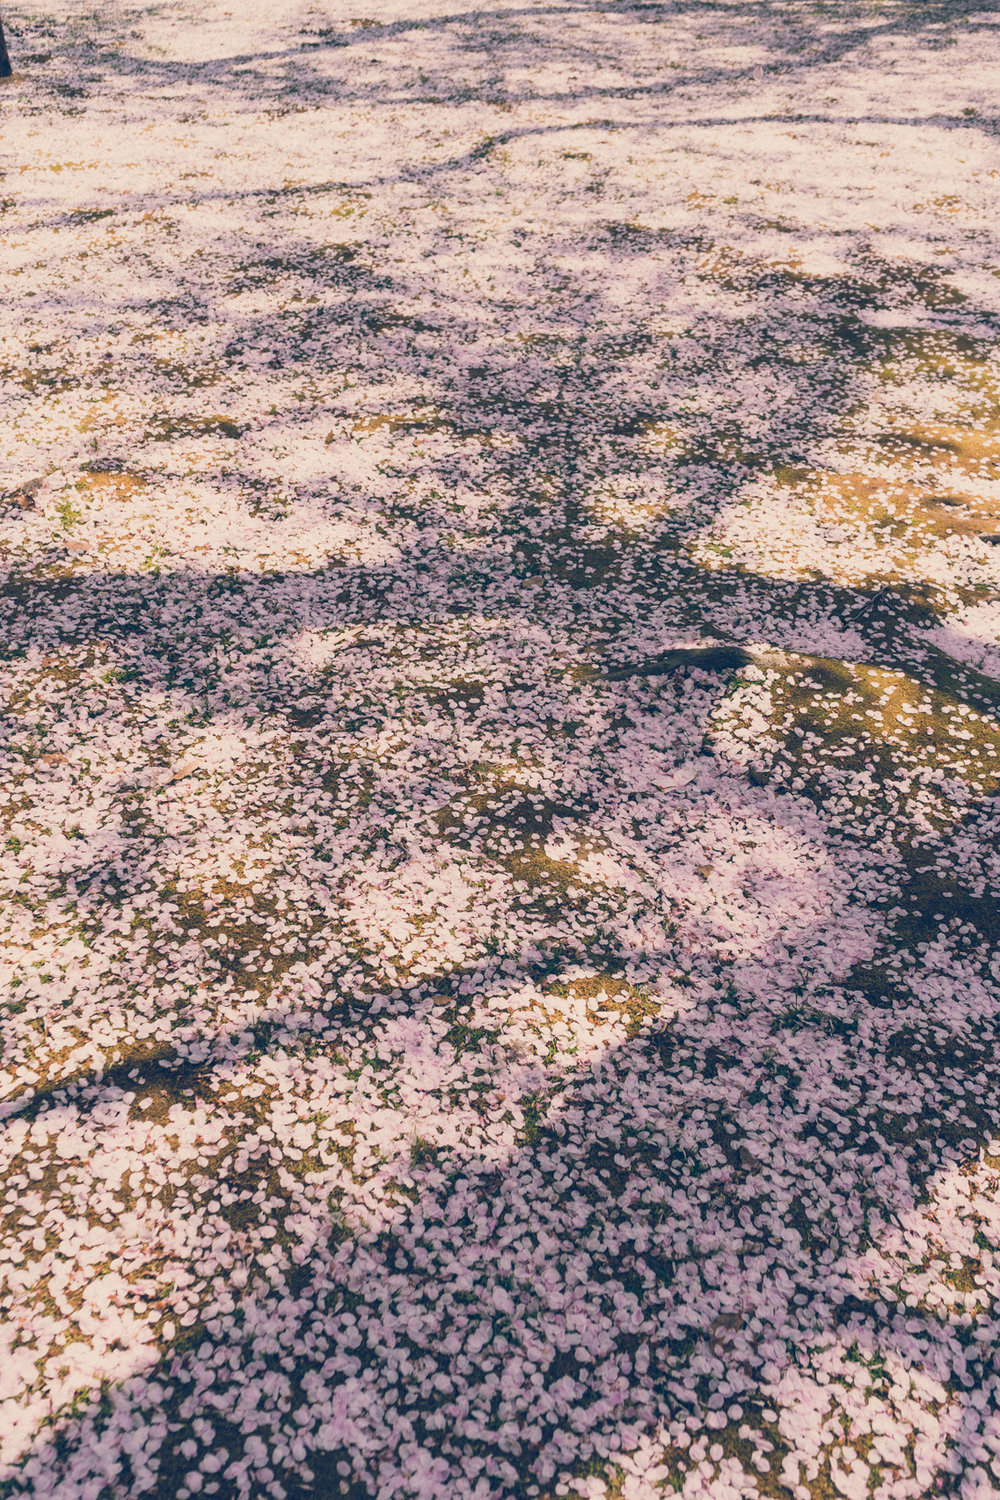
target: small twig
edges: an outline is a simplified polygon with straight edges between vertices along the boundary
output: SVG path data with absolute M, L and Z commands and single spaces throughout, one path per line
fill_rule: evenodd
M 861 618 L 864 614 L 887 596 L 891 591 L 888 586 L 882 586 L 871 596 L 866 601 L 860 608 L 848 617 L 849 621 L 853 622 Z
M 6 78 L 12 76 L 12 68 L 6 43 L 3 28 L 2 17 L 0 17 L 0 78 Z
M 667 674 L 686 666 L 701 667 L 708 670 L 729 670 L 753 664 L 756 658 L 743 647 L 721 644 L 706 647 L 676 648 L 641 663 L 609 669 L 605 675 L 611 680 L 621 680 L 637 676 L 646 676 Z

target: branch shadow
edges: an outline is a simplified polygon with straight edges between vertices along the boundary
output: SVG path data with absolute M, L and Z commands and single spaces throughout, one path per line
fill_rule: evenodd
M 606 1461 L 657 1429 L 679 1437 L 682 1414 L 762 1413 L 790 1370 L 810 1379 L 816 1350 L 834 1345 L 936 1372 L 965 1425 L 934 1459 L 951 1476 L 975 1463 L 990 1375 L 958 1312 L 938 1319 L 889 1296 L 914 1274 L 898 1244 L 918 1224 L 942 1174 L 958 1176 L 998 1126 L 990 908 L 967 890 L 953 910 L 972 935 L 941 934 L 942 875 L 891 870 L 870 905 L 819 877 L 855 851 L 826 845 L 808 809 L 700 750 L 725 686 L 717 677 L 590 689 L 553 661 L 621 666 L 656 654 L 658 638 L 695 632 L 738 643 L 750 627 L 789 648 L 815 619 L 851 630 L 859 654 L 927 676 L 951 673 L 914 641 L 927 609 L 879 586 L 765 578 L 735 566 L 708 575 L 685 551 L 751 479 L 803 462 L 863 395 L 865 366 L 896 337 L 863 321 L 887 305 L 945 315 L 959 306 L 944 276 L 860 250 L 841 274 L 813 277 L 753 253 L 710 274 L 725 291 L 755 304 L 711 328 L 712 298 L 697 307 L 719 397 L 771 362 L 786 328 L 826 341 L 819 368 L 782 366 L 787 385 L 748 421 L 743 396 L 688 429 L 681 458 L 650 455 L 651 434 L 681 408 L 692 374 L 680 354 L 640 397 L 630 390 L 644 334 L 612 293 L 678 256 L 703 256 L 715 241 L 704 229 L 657 231 L 612 217 L 583 239 L 549 235 L 531 295 L 471 293 L 420 315 L 396 309 L 422 292 L 418 279 L 373 266 L 353 244 L 319 258 L 306 238 L 258 244 L 240 269 L 239 290 L 260 292 L 291 262 L 305 294 L 343 294 L 343 306 L 281 317 L 232 311 L 217 288 L 188 285 L 173 314 L 213 319 L 232 367 L 253 350 L 291 379 L 332 353 L 362 354 L 384 374 L 420 384 L 426 401 L 379 404 L 377 432 L 341 437 L 304 489 L 357 526 L 384 521 L 398 549 L 385 560 L 348 546 L 329 564 L 136 576 L 123 570 L 40 578 L 16 563 L 7 574 L 5 652 L 103 646 L 126 681 L 106 691 L 113 719 L 166 697 L 163 719 L 206 737 L 248 717 L 296 747 L 283 785 L 311 809 L 362 761 L 343 803 L 363 833 L 338 862 L 305 835 L 293 853 L 337 911 L 309 906 L 312 948 L 245 972 L 202 942 L 211 919 L 199 888 L 178 903 L 197 934 L 178 971 L 175 932 L 126 978 L 147 1003 L 167 981 L 205 987 L 229 1014 L 166 1043 L 129 1028 L 130 1056 L 48 1078 L 7 1117 L 3 1130 L 74 1116 L 105 1132 L 102 1110 L 149 1097 L 152 1123 L 218 1093 L 218 1078 L 280 1054 L 332 1060 L 342 1034 L 386 1047 L 431 1093 L 423 1033 L 443 1055 L 457 1027 L 484 1021 L 483 1096 L 508 1095 L 521 1114 L 491 1157 L 441 1139 L 399 1147 L 397 1208 L 373 1224 L 344 1181 L 324 1185 L 331 1203 L 279 1182 L 289 1219 L 311 1208 L 310 1239 L 289 1228 L 276 1283 L 243 1239 L 269 1167 L 262 1156 L 225 1170 L 239 1190 L 216 1224 L 222 1249 L 245 1256 L 251 1284 L 214 1328 L 196 1317 L 178 1349 L 140 1349 L 141 1372 L 115 1378 L 84 1411 L 61 1410 L 10 1481 L 11 1491 L 178 1495 L 205 1454 L 220 1458 L 204 1493 L 349 1494 L 531 1493 L 571 1467 Z M 468 965 L 442 969 L 429 946 L 413 987 L 383 953 L 376 903 L 358 870 L 367 861 L 405 892 L 414 828 L 400 808 L 431 819 L 461 797 L 483 820 L 425 822 L 420 836 L 450 860 L 537 888 L 546 901 L 520 906 L 521 946 L 502 928 Z M 90 938 L 136 894 L 209 804 L 188 781 L 170 794 L 125 774 L 114 793 L 130 810 L 106 848 L 98 838 L 65 855 L 57 883 Z M 807 916 L 782 938 L 770 911 L 733 957 L 721 902 L 697 901 L 704 802 L 783 858 L 796 837 L 820 850 L 795 867 Z M 525 990 L 571 1006 L 574 966 L 589 957 L 618 1020 L 598 1058 L 524 1056 L 497 1017 Z M 586 944 L 547 910 L 551 898 L 572 915 L 572 859 L 539 865 L 539 846 L 576 828 L 628 872 L 627 838 L 670 876 L 653 896 L 614 885 Z M 566 747 L 591 735 L 581 774 L 532 802 L 489 766 L 519 737 L 540 755 L 553 698 Z M 673 486 L 690 497 L 617 545 L 589 532 L 608 471 Z M 211 83 L 260 99 L 263 82 L 232 77 L 233 58 L 195 69 L 89 55 L 129 79 Z M 462 554 L 447 545 L 459 485 L 504 497 Z M 409 774 L 363 742 L 401 721 L 439 761 Z M 179 476 L 172 454 L 150 453 L 154 417 L 136 445 L 127 432 L 103 462 Z M 984 801 L 954 831 L 961 874 L 995 834 L 995 807 Z M 886 24 L 900 33 L 982 11 L 982 4 L 902 6 Z M 98 329 L 153 302 L 107 304 L 84 286 L 66 316 Z M 349 446 L 384 439 L 379 499 L 350 478 Z M 360 630 L 373 638 L 317 673 L 301 643 Z M 208 477 L 226 499 L 252 490 L 257 475 L 239 450 Z M 395 660 L 393 633 L 444 635 L 423 681 L 411 655 Z M 516 127 L 427 172 L 486 170 Z M 355 934 L 340 992 L 323 948 L 335 923 Z M 692 762 L 696 773 L 673 813 L 650 779 Z M 635 14 L 717 16 L 734 25 L 729 7 L 612 7 L 625 25 Z M 517 352 L 495 334 L 507 298 L 512 320 L 527 308 L 536 324 Z M 267 806 L 246 777 L 224 817 L 263 819 Z M 782 68 L 847 56 L 862 36 L 852 30 Z M 584 249 L 598 268 L 567 291 L 555 262 Z M 487 661 L 450 651 L 454 626 L 485 631 Z M 451 364 L 419 341 L 459 330 L 470 350 Z M 947 685 L 995 707 L 990 681 L 961 671 Z M 277 56 L 317 98 L 325 88 L 293 49 Z M 446 495 L 423 513 L 399 476 Z M 706 65 L 672 87 L 746 76 Z M 274 421 L 300 436 L 308 424 L 288 399 Z M 439 437 L 444 451 L 413 454 L 416 435 Z M 620 98 L 616 86 L 547 98 Z M 955 318 L 989 323 L 989 312 L 963 302 Z M 99 745 L 108 725 L 80 729 L 80 744 Z M 869 1250 L 899 1275 L 861 1270 Z M 914 923 L 888 916 L 899 897 Z M 433 1016 L 455 1008 L 441 1039 Z M 249 1128 L 234 1124 L 234 1161 Z
M 207 1455 L 218 1454 L 220 1481 L 242 1491 L 241 1471 L 290 1495 L 420 1493 L 460 1471 L 518 1498 L 570 1468 L 602 1460 L 691 1413 L 762 1415 L 785 1379 L 808 1378 L 810 1357 L 833 1341 L 872 1371 L 871 1400 L 882 1401 L 885 1362 L 943 1381 L 965 1424 L 955 1447 L 936 1452 L 943 1473 L 971 1463 L 981 1441 L 987 1366 L 961 1317 L 914 1316 L 905 1296 L 924 1264 L 899 1241 L 933 1221 L 934 1180 L 962 1170 L 998 1129 L 994 999 L 973 974 L 943 1012 L 933 972 L 962 972 L 932 955 L 941 891 L 919 875 L 918 923 L 858 924 L 850 878 L 832 899 L 816 867 L 812 925 L 778 935 L 778 886 L 772 891 L 772 933 L 753 963 L 713 946 L 715 916 L 692 919 L 683 904 L 702 845 L 685 855 L 686 827 L 698 828 L 698 788 L 676 827 L 657 945 L 642 947 L 649 917 L 613 906 L 612 930 L 591 951 L 608 1004 L 623 983 L 633 998 L 625 1033 L 591 1061 L 541 1071 L 512 1037 L 485 1049 L 491 1094 L 529 1105 L 515 1148 L 497 1157 L 430 1140 L 389 1167 L 414 1197 L 374 1224 L 344 1213 L 350 1192 L 343 1180 L 299 1247 L 293 1234 L 277 1277 L 258 1269 L 228 1317 L 206 1316 L 156 1365 L 105 1388 L 89 1408 L 57 1422 L 11 1482 L 11 1493 L 32 1493 L 42 1474 L 55 1475 L 67 1495 L 98 1479 L 114 1493 L 174 1494 Z M 400 1068 L 433 1078 L 422 1036 L 443 1001 L 450 1024 L 477 1025 L 446 1007 L 490 998 L 479 1019 L 489 1033 L 527 987 L 564 1006 L 580 955 L 550 951 L 528 930 L 535 963 L 501 950 L 470 972 L 428 974 L 385 1014 L 370 1002 L 387 989 L 385 975 L 332 1013 L 328 1003 L 272 1009 L 238 1039 L 221 1030 L 197 1060 L 178 1047 L 40 1092 L 12 1123 L 98 1111 L 120 1099 L 157 1097 L 159 1111 L 216 1095 L 215 1075 L 302 1047 L 334 1058 L 345 1024 L 397 1048 Z M 724 686 L 717 673 L 619 682 L 621 775 L 634 774 L 630 731 L 650 716 L 671 718 L 694 693 L 708 715 Z M 803 832 L 803 806 L 713 765 L 704 791 L 735 826 Z M 953 841 L 989 847 L 998 820 L 994 803 L 970 810 Z M 235 1205 L 245 1216 L 267 1169 L 218 1162 L 219 1181 L 247 1184 Z M 633 1003 L 642 970 L 673 976 L 648 1009 Z M 959 944 L 987 976 L 993 922 Z M 956 915 L 967 926 L 988 908 L 967 902 Z M 642 790 L 619 812 L 626 823 L 641 812 Z M 805 866 L 794 878 L 801 899 L 810 879 Z M 224 1245 L 234 1222 L 219 1214 Z

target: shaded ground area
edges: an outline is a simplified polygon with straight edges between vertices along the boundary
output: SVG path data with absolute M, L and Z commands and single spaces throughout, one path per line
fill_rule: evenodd
M 1000 398 L 995 7 L 970 4 L 538 4 L 444 11 L 429 3 L 357 17 L 322 2 L 190 9 L 179 3 L 5 10 L 16 76 L 3 85 L 5 300 L 0 331 L 0 666 L 2 670 L 0 1128 L 0 1492 L 12 1496 L 649 1500 L 661 1495 L 911 1500 L 1000 1494 L 1000 1065 L 997 1061 L 1000 705 Z

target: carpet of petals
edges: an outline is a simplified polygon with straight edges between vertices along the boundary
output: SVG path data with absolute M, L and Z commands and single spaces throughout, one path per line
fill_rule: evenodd
M 4 300 L 0 308 L 0 1493 L 7 1497 L 287 1500 L 648 1500 L 675 1493 L 718 1500 L 982 1500 L 1000 1495 L 1000 766 L 1000 16 L 986 0 L 719 0 L 383 0 L 368 16 L 346 0 L 9 0 L 4 17 L 16 75 L 0 88 Z

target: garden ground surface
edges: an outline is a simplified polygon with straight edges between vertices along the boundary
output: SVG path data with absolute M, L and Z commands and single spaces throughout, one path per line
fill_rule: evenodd
M 386 0 L 369 15 L 324 0 L 13 3 L 5 13 L 16 76 L 3 87 L 0 525 L 2 687 L 0 1125 L 0 1492 L 11 1497 L 330 1497 L 443 1500 L 772 1496 L 806 1500 L 1000 1496 L 1000 919 L 1000 288 L 999 13 L 984 3 L 519 0 L 486 6 Z

